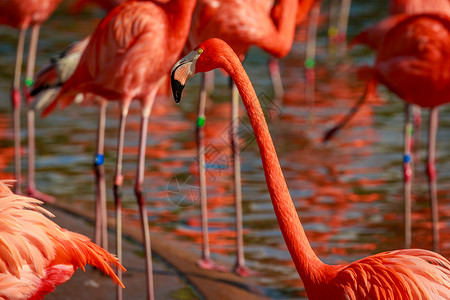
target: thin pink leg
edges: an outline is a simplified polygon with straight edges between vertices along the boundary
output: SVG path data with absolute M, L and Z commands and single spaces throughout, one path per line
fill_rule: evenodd
M 237 260 L 233 271 L 242 276 L 249 276 L 252 272 L 245 266 L 244 245 L 243 236 L 242 203 L 241 175 L 240 154 L 238 130 L 239 128 L 239 92 L 235 84 L 232 82 L 232 113 L 231 117 L 232 127 L 230 133 L 230 138 L 233 152 L 234 170 L 234 181 L 235 203 L 236 218 L 235 222 L 236 231 L 237 235 L 236 239 L 237 253 Z
M 406 103 L 405 110 L 404 145 L 403 167 L 404 173 L 404 190 L 405 212 L 405 248 L 411 248 L 411 186 L 413 173 L 411 165 L 412 158 L 411 155 L 411 132 L 412 128 L 411 117 L 411 105 Z
M 13 87 L 11 93 L 11 99 L 13 110 L 14 143 L 15 163 L 15 178 L 17 181 L 15 185 L 15 192 L 19 194 L 21 193 L 22 180 L 21 179 L 21 129 L 20 122 L 21 102 L 20 85 L 21 71 L 23 59 L 24 44 L 26 29 L 20 29 L 18 39 L 13 83 Z
M 439 109 L 436 107 L 430 110 L 429 132 L 428 155 L 427 170 L 429 181 L 429 193 L 431 205 L 432 217 L 433 243 L 433 250 L 437 253 L 439 250 L 439 233 L 438 222 L 439 220 L 438 211 L 437 190 L 436 183 L 435 156 L 436 142 L 436 136 L 438 125 L 438 117 Z
M 417 162 L 419 161 L 419 153 L 418 155 L 420 144 L 421 126 L 422 122 L 421 113 L 421 108 L 417 105 L 413 105 L 412 111 L 413 117 L 413 125 L 414 123 L 413 132 L 413 136 L 412 145 L 414 161 Z
M 141 123 L 138 160 L 138 164 L 135 187 L 135 192 L 139 207 L 141 219 L 144 238 L 146 261 L 147 293 L 148 299 L 153 300 L 154 298 L 153 273 L 152 263 L 151 244 L 149 227 L 147 214 L 146 203 L 143 193 L 143 187 L 145 163 L 146 144 L 148 124 L 148 121 L 151 109 L 154 99 L 154 95 L 152 95 L 150 99 L 149 103 L 145 103 L 150 106 L 143 109 Z
M 122 165 L 123 155 L 123 151 L 125 128 L 126 120 L 128 112 L 129 104 L 131 100 L 122 102 L 122 111 L 120 119 L 117 152 L 116 170 L 115 174 L 114 185 L 114 194 L 116 209 L 116 245 L 117 256 L 120 262 L 122 262 L 122 198 L 122 194 L 121 187 L 123 183 Z M 122 300 L 122 288 L 119 286 L 117 286 L 117 299 Z M 120 269 L 117 271 L 117 275 L 121 281 L 122 279 L 122 271 Z
M 279 60 L 275 58 L 271 57 L 269 60 L 268 67 L 269 65 L 269 70 L 273 86 L 275 98 L 280 100 L 284 97 L 284 92 L 282 80 L 280 71 Z
M 351 5 L 351 0 L 341 0 L 340 12 L 339 13 L 337 26 L 338 32 L 338 37 L 337 35 L 338 43 L 338 55 L 342 56 L 343 55 L 345 54 L 347 47 L 346 39 L 348 24 L 349 17 Z
M 214 78 L 215 76 L 214 71 L 210 71 L 208 72 L 203 73 L 205 77 L 205 84 L 204 82 L 206 92 L 208 96 L 214 92 Z
M 328 35 L 328 55 L 334 59 L 336 55 L 337 46 L 338 34 L 339 34 L 337 26 L 338 22 L 339 8 L 339 4 L 338 0 L 330 0 L 329 14 Z
M 35 112 L 32 104 L 33 100 L 27 88 L 32 85 L 33 81 L 34 72 L 37 48 L 40 26 L 34 25 L 31 30 L 31 37 L 26 70 L 26 78 L 24 90 L 24 94 L 27 106 L 27 119 L 28 141 L 28 180 L 27 194 L 43 201 L 52 203 L 56 200 L 54 198 L 41 192 L 36 189 L 35 182 Z
M 339 123 L 325 133 L 323 138 L 323 142 L 326 142 L 333 138 L 335 134 L 347 124 L 359 110 L 362 105 L 373 95 L 376 86 L 376 82 L 372 81 L 371 81 L 367 83 L 364 94 L 345 116 L 343 117 Z
M 209 245 L 208 226 L 207 194 L 206 186 L 205 155 L 204 137 L 205 113 L 206 100 L 205 77 L 202 73 L 202 84 L 199 99 L 199 106 L 197 124 L 197 138 L 198 160 L 199 174 L 200 196 L 201 217 L 202 237 L 203 242 L 202 245 L 202 257 L 197 263 L 200 268 L 207 269 L 211 269 L 225 271 L 225 268 L 215 263 L 211 258 Z
M 108 249 L 107 219 L 106 194 L 105 172 L 104 167 L 104 142 L 105 128 L 106 114 L 107 102 L 103 100 L 100 100 L 99 111 L 96 154 L 94 160 L 94 168 L 96 179 L 96 208 L 95 231 L 95 243 L 106 250 Z
M 305 64 L 304 62 L 306 83 L 305 86 L 305 96 L 310 106 L 309 123 L 312 124 L 314 119 L 315 90 L 315 63 L 316 49 L 317 31 L 319 15 L 320 15 L 321 1 L 315 1 L 310 13 L 308 24 L 307 38 L 305 58 Z

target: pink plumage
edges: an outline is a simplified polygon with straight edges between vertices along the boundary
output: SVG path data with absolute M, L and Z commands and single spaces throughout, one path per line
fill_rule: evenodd
M 115 257 L 93 243 L 85 236 L 63 229 L 53 222 L 46 216 L 53 216 L 50 212 L 39 206 L 42 202 L 32 198 L 13 194 L 4 181 L 0 181 L 0 299 L 41 299 L 47 294 L 53 291 L 55 287 L 67 281 L 78 268 L 84 269 L 85 265 L 89 264 L 99 269 L 110 277 L 116 284 L 123 286 L 122 282 L 118 279 L 111 267 L 114 266 L 123 269 Z

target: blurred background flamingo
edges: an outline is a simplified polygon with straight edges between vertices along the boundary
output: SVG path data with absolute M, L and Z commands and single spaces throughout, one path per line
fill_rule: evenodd
M 412 130 L 410 116 L 411 103 L 431 110 L 430 111 L 427 172 L 429 184 L 429 195 L 432 214 L 433 242 L 433 249 L 438 252 L 439 246 L 437 197 L 436 189 L 435 152 L 436 134 L 438 119 L 438 106 L 448 103 L 449 92 L 446 88 L 448 79 L 446 75 L 448 67 L 446 45 L 450 44 L 450 39 L 447 15 L 413 15 L 409 17 L 392 18 L 382 24 L 390 25 L 392 20 L 395 25 L 384 34 L 378 47 L 376 62 L 374 68 L 366 67 L 361 69 L 362 76 L 369 80 L 365 95 L 361 99 L 358 106 L 373 94 L 374 85 L 378 82 L 385 84 L 392 91 L 407 102 L 405 116 L 404 177 L 405 186 L 404 190 L 405 202 L 405 243 L 408 248 L 411 244 L 411 186 L 412 182 L 411 153 L 411 134 Z M 341 127 L 348 122 L 357 109 L 354 109 L 342 122 L 327 133 L 326 140 Z M 386 29 L 386 26 L 377 26 L 376 28 Z M 408 30 L 415 30 L 414 33 L 407 34 Z M 366 31 L 370 37 L 370 31 Z
M 144 169 L 148 121 L 156 94 L 172 64 L 178 57 L 186 40 L 192 13 L 196 0 L 185 1 L 173 0 L 165 4 L 157 4 L 153 2 L 127 2 L 113 9 L 98 26 L 82 56 L 74 73 L 64 85 L 59 93 L 44 111 L 44 115 L 50 113 L 61 101 L 63 109 L 72 102 L 78 93 L 92 93 L 108 100 L 115 100 L 120 101 L 121 112 L 118 138 L 116 170 L 114 181 L 114 194 L 116 206 L 117 232 L 117 248 L 119 260 L 121 259 L 122 232 L 121 213 L 121 187 L 123 183 L 122 162 L 126 119 L 131 101 L 135 99 L 140 100 L 142 106 L 141 115 L 141 125 L 139 143 L 138 164 L 136 174 L 135 193 L 139 207 L 146 252 L 147 270 L 147 294 L 150 299 L 154 298 L 153 287 L 150 236 L 145 198 L 143 193 Z M 103 164 L 102 154 L 96 154 L 99 158 L 99 164 Z M 135 23 L 142 27 L 128 26 Z M 118 295 L 121 299 L 121 291 L 119 287 Z
M 18 29 L 19 32 L 13 81 L 11 95 L 11 100 L 13 108 L 13 114 L 15 154 L 15 177 L 17 181 L 16 186 L 16 192 L 21 193 L 22 180 L 21 177 L 21 141 L 20 118 L 21 97 L 20 88 L 22 66 L 25 36 L 27 29 L 31 27 L 31 32 L 29 50 L 25 75 L 25 81 L 24 94 L 26 101 L 28 139 L 27 164 L 28 168 L 27 179 L 27 193 L 32 196 L 50 202 L 55 199 L 37 190 L 35 183 L 35 134 L 34 123 L 35 115 L 32 106 L 32 99 L 28 92 L 28 88 L 33 82 L 36 55 L 39 32 L 42 23 L 46 21 L 62 0 L 33 0 L 29 1 L 13 0 L 2 0 L 0 3 L 0 24 L 5 24 Z

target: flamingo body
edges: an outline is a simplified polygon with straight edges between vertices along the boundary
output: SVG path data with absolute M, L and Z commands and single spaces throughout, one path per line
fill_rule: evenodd
M 377 50 L 387 32 L 408 16 L 405 14 L 399 14 L 393 15 L 388 17 L 365 29 L 353 38 L 349 45 L 351 47 L 357 44 L 361 44 L 366 45 L 375 50 Z
M 6 24 L 17 29 L 27 28 L 33 25 L 42 24 L 53 12 L 62 0 L 26 0 L 28 1 L 20 0 L 0 0 L 0 24 Z
M 301 223 L 289 193 L 267 125 L 263 112 L 251 83 L 238 57 L 226 43 L 218 39 L 210 39 L 201 44 L 172 68 L 172 84 L 175 100 L 179 103 L 181 96 L 181 92 L 187 79 L 197 73 L 209 71 L 216 68 L 222 68 L 229 74 L 237 86 L 249 117 L 261 155 L 266 181 L 276 216 L 282 233 L 287 246 L 310 299 L 446 299 L 450 293 L 450 262 L 438 254 L 430 251 L 417 249 L 391 251 L 373 255 L 346 265 L 326 265 L 318 258 L 311 247 Z
M 102 21 L 93 35 L 73 75 L 65 84 L 53 103 L 45 110 L 44 115 L 54 109 L 58 101 L 61 101 L 63 108 L 70 104 L 77 93 L 92 93 L 109 100 L 136 99 L 142 100 L 148 98 L 162 83 L 162 75 L 169 71 L 172 63 L 178 58 L 180 46 L 184 40 L 182 36 L 187 29 L 188 25 L 179 22 L 181 28 L 169 28 L 168 20 L 175 17 L 177 8 L 172 1 L 165 5 L 150 1 L 130 1 L 115 8 Z M 177 33 L 168 34 L 170 30 Z
M 450 18 L 444 15 L 423 14 L 410 17 L 400 23 L 388 32 L 377 54 L 374 76 L 405 101 L 426 108 L 432 108 L 449 102 L 450 90 L 450 41 Z
M 244 1 L 234 0 L 226 0 L 222 1 L 212 0 L 199 0 L 194 11 L 189 39 L 190 45 L 195 45 L 207 39 L 217 36 L 231 45 L 240 58 L 243 59 L 250 46 L 255 45 L 274 56 L 280 58 L 286 55 L 290 51 L 293 41 L 295 26 L 295 18 L 297 10 L 297 2 L 292 0 L 284 1 L 278 5 L 278 14 L 280 19 L 276 25 L 271 17 L 269 9 L 270 5 L 270 1 L 248 0 Z M 282 7 L 281 5 L 285 5 L 288 9 Z
M 61 228 L 47 217 L 53 214 L 38 206 L 43 202 L 35 199 L 13 194 L 4 182 L 0 182 L 0 217 L 2 221 L 0 227 L 0 299 L 41 299 L 47 294 L 53 291 L 56 286 L 67 281 L 78 268 L 84 269 L 85 265 L 89 264 L 96 267 L 109 276 L 119 285 L 124 286 L 115 274 L 110 265 L 124 269 L 115 257 L 93 243 L 85 236 Z

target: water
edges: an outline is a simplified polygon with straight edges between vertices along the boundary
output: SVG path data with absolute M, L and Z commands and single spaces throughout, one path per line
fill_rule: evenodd
M 304 95 L 303 57 L 304 47 L 301 40 L 297 41 L 291 54 L 280 62 L 286 95 L 281 103 L 272 103 L 273 93 L 266 65 L 267 55 L 257 49 L 252 49 L 244 65 L 268 114 L 269 126 L 292 197 L 313 248 L 323 261 L 330 264 L 349 262 L 380 251 L 403 248 L 403 215 L 401 154 L 403 147 L 403 103 L 384 88 L 378 88 L 378 98 L 366 105 L 351 123 L 332 141 L 324 146 L 319 139 L 362 94 L 364 85 L 355 78 L 354 65 L 372 63 L 373 55 L 366 49 L 359 46 L 342 59 L 332 63 L 326 49 L 325 24 L 321 24 L 319 39 L 315 101 L 313 108 Z M 191 250 L 200 254 L 200 232 L 195 141 L 196 99 L 199 87 L 199 77 L 189 81 L 179 107 L 171 99 L 159 98 L 155 104 L 149 127 L 146 163 L 145 186 L 151 230 L 166 232 L 169 238 L 191 240 Z M 61 201 L 89 210 L 94 206 L 94 176 L 91 168 L 95 146 L 97 108 L 72 105 L 64 111 L 57 111 L 47 118 L 37 120 L 37 187 Z M 242 175 L 246 256 L 248 266 L 259 274 L 254 277 L 264 294 L 277 299 L 305 298 L 304 290 L 280 233 L 267 190 L 258 150 L 246 117 L 241 113 Z M 207 147 L 209 213 L 213 258 L 230 268 L 234 262 L 234 247 L 231 154 L 227 134 L 230 111 L 227 79 L 216 72 L 216 89 L 207 105 L 206 143 Z M 13 177 L 13 157 L 9 92 L 13 69 L 16 33 L 7 27 L 0 27 L 0 94 L 4 100 L 0 102 L 0 176 L 7 179 Z M 49 57 L 60 51 L 72 41 L 81 39 L 92 31 L 102 15 L 101 11 L 92 11 L 75 18 L 67 15 L 63 6 L 42 28 L 36 69 L 45 64 Z M 440 113 L 437 152 L 438 191 L 440 216 L 441 254 L 450 258 L 450 152 L 450 109 L 444 106 Z M 426 146 L 426 126 L 424 126 L 413 190 L 413 247 L 431 249 L 430 213 L 425 172 Z M 128 121 L 124 157 L 124 188 L 125 224 L 139 224 L 133 188 L 137 156 L 139 121 L 139 104 L 133 103 Z M 113 216 L 112 191 L 118 123 L 118 107 L 113 103 L 108 108 L 105 163 L 108 188 L 109 214 Z M 353 1 L 350 20 L 349 37 L 354 36 L 360 29 L 385 16 L 387 1 Z M 176 190 L 175 179 L 182 183 L 180 190 Z M 428 119 L 424 112 L 424 125 Z

